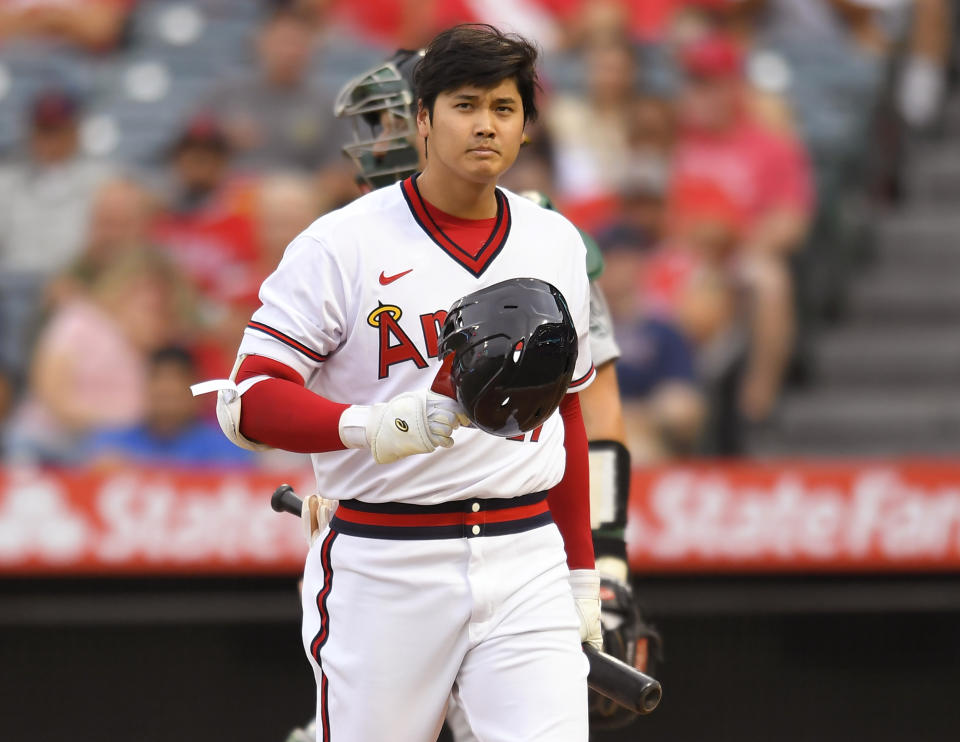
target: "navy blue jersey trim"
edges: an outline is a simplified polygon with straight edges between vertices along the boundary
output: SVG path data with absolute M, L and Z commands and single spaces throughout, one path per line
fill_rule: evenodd
M 401 192 L 416 223 L 438 247 L 475 277 L 480 277 L 492 263 L 506 244 L 512 227 L 512 215 L 508 198 L 497 188 L 495 192 L 498 208 L 495 226 L 475 257 L 448 236 L 432 217 L 420 192 L 414 175 L 401 183 Z M 419 209 L 429 222 L 429 224 L 419 215 L 417 206 L 408 190 L 408 184 L 419 205 Z
M 392 514 L 414 514 L 471 512 L 473 502 L 479 503 L 481 511 L 499 510 L 530 505 L 543 501 L 548 495 L 547 491 L 540 491 L 512 498 L 475 498 L 451 501 L 432 505 L 421 505 L 395 502 L 379 503 L 369 503 L 356 500 L 341 500 L 338 506 L 350 510 L 368 512 Z
M 389 540 L 432 540 L 458 538 L 468 538 L 514 534 L 523 532 L 552 523 L 552 514 L 548 511 L 531 517 L 511 521 L 477 524 L 479 532 L 473 533 L 473 525 L 469 524 L 446 526 L 386 526 L 350 523 L 334 516 L 330 524 L 330 530 L 351 536 Z
M 322 735 L 318 738 L 318 742 L 330 742 L 331 737 L 329 717 L 328 689 L 329 681 L 323 669 L 321 658 L 321 650 L 329 638 L 330 620 L 327 604 L 328 599 L 333 587 L 333 573 L 331 552 L 336 533 L 331 529 L 320 545 L 320 555 L 324 578 L 323 584 L 315 599 L 320 618 L 320 628 L 311 642 L 310 651 L 320 670 L 320 681 L 318 689 L 319 701 L 319 716 L 318 721 L 322 730 Z

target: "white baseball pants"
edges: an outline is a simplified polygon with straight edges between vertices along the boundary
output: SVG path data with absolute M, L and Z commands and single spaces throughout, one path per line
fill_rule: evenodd
M 589 666 L 580 647 L 578 625 L 561 536 L 552 522 L 517 533 L 471 537 L 408 539 L 377 538 L 340 533 L 336 517 L 307 555 L 303 591 L 303 642 L 317 681 L 318 742 L 434 742 L 440 730 L 448 698 L 452 690 L 479 742 L 586 742 L 588 736 L 586 675 Z

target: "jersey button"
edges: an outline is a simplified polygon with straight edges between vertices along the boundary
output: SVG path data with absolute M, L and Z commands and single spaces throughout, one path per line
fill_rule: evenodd
M 480 509 L 480 504 L 477 502 L 473 502 L 471 507 L 473 512 L 478 512 Z
M 473 535 L 479 535 L 481 530 L 479 525 L 474 525 L 471 530 L 472 530 Z

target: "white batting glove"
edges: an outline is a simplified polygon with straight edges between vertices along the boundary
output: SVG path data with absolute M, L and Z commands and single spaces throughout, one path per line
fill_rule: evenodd
M 432 452 L 438 447 L 450 448 L 453 444 L 452 433 L 466 418 L 458 402 L 446 396 L 427 390 L 400 394 L 389 401 L 368 406 L 354 404 L 341 415 L 339 427 L 341 440 L 349 448 L 369 447 L 376 462 L 380 464 L 391 463 L 407 456 Z
M 603 648 L 602 630 L 600 618 L 601 614 L 601 606 L 599 594 L 600 588 L 600 576 L 598 570 L 578 569 L 570 572 L 569 581 L 575 602 L 580 625 L 580 635 L 581 643 L 588 644 L 598 650 Z
M 311 494 L 303 499 L 301 513 L 301 525 L 308 543 L 311 548 L 319 536 L 329 523 L 338 505 L 337 501 L 325 499 L 316 494 Z

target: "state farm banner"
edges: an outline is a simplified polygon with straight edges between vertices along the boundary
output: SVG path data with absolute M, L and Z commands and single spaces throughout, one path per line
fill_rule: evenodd
M 908 460 L 885 462 L 797 462 L 705 464 L 634 472 L 627 538 L 630 564 L 636 572 L 830 571 L 960 570 L 960 462 Z
M 707 463 L 634 472 L 627 537 L 632 568 L 640 574 L 663 573 L 945 570 L 960 570 L 960 462 L 906 460 L 886 462 L 843 462 Z M 268 499 L 279 482 L 288 481 L 302 494 L 312 490 L 312 473 L 209 473 L 134 469 L 108 473 L 28 471 L 0 471 L 0 575 L 143 574 L 292 574 L 301 570 L 306 547 L 296 517 L 272 512 Z
M 223 474 L 134 469 L 105 474 L 76 472 L 0 471 L 0 574 L 160 574 L 293 573 L 301 570 L 306 548 L 297 517 L 273 512 L 268 501 L 278 483 L 288 481 L 301 493 L 312 491 L 312 473 L 302 471 L 293 477 L 259 473 Z

